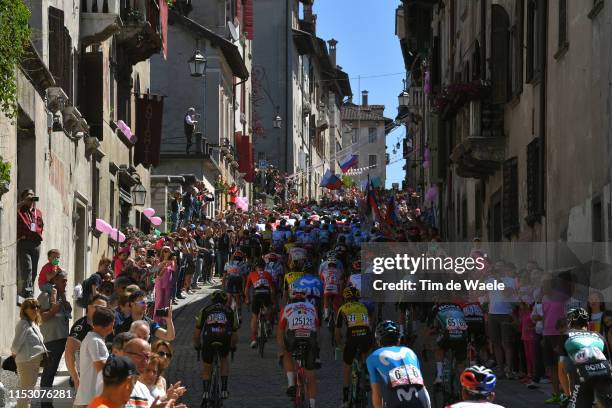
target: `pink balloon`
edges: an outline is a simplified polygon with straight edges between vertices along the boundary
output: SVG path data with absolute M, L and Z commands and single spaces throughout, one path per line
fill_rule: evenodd
M 157 226 L 161 225 L 162 221 L 163 220 L 159 217 L 155 216 L 155 217 L 150 218 L 151 223 L 155 226 Z
M 112 227 L 102 219 L 96 219 L 96 228 L 99 232 L 106 233 Z
M 126 235 L 121 232 L 119 232 L 118 235 L 119 235 L 118 240 L 119 243 L 121 243 L 125 241 L 126 239 Z
M 149 217 L 149 218 L 155 215 L 155 210 L 152 208 L 147 208 L 143 210 L 143 214 L 147 217 Z
M 118 241 L 118 236 L 120 233 L 116 228 L 112 228 L 112 226 L 108 232 L 109 237 L 114 240 L 117 241 Z

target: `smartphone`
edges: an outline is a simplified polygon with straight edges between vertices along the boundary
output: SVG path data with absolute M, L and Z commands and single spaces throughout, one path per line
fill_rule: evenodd
M 165 308 L 161 309 L 156 309 L 155 312 L 155 316 L 158 317 L 167 317 L 168 315 L 168 308 Z
M 156 253 L 157 252 L 153 249 L 149 249 L 148 251 L 147 249 L 147 258 L 150 258 L 155 257 Z

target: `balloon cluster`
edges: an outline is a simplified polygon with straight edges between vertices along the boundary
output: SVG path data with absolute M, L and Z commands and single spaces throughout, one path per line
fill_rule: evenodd
M 96 230 L 102 233 L 108 234 L 110 238 L 120 243 L 124 242 L 126 238 L 125 234 L 120 231 L 101 219 L 96 219 Z M 152 208 L 147 208 L 143 210 L 143 214 L 149 219 L 152 225 L 157 226 L 161 225 L 162 221 L 161 217 L 155 216 L 155 210 Z M 157 228 L 155 231 L 158 232 Z
M 112 227 L 112 226 L 101 219 L 96 219 L 96 228 L 99 232 L 108 234 L 110 238 L 111 238 L 121 243 L 126 240 L 126 236 L 122 232 L 117 229 Z
M 147 208 L 143 210 L 143 214 L 149 219 L 152 225 L 157 226 L 161 225 L 162 221 L 161 217 L 155 216 L 155 210 L 152 208 Z

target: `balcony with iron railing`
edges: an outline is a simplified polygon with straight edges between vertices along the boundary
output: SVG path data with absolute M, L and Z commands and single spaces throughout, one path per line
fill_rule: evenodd
M 160 15 L 159 1 L 166 1 L 164 0 L 118 0 L 120 3 L 120 14 L 123 26 L 117 37 L 118 43 L 124 50 L 129 60 L 132 65 L 145 60 L 162 49 L 163 42 Z
M 81 0 L 80 19 L 80 40 L 83 45 L 87 45 L 101 42 L 109 38 L 121 29 L 120 10 L 120 0 Z
M 458 175 L 470 178 L 483 178 L 492 175 L 501 168 L 501 165 L 505 158 L 505 142 L 503 128 L 503 106 L 489 103 L 485 100 L 472 100 L 462 108 L 468 116 L 468 123 L 467 134 L 455 145 L 451 154 L 451 158 L 456 165 Z

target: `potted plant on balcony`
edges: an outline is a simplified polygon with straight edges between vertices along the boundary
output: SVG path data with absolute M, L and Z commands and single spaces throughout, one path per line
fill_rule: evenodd
M 433 105 L 433 111 L 437 113 L 455 112 L 467 102 L 482 99 L 487 96 L 490 89 L 490 85 L 487 81 L 479 80 L 475 80 L 470 82 L 454 83 L 450 84 L 443 88 L 439 94 L 434 98 Z
M 0 197 L 9 191 L 10 187 L 11 175 L 11 163 L 3 160 L 0 155 Z

